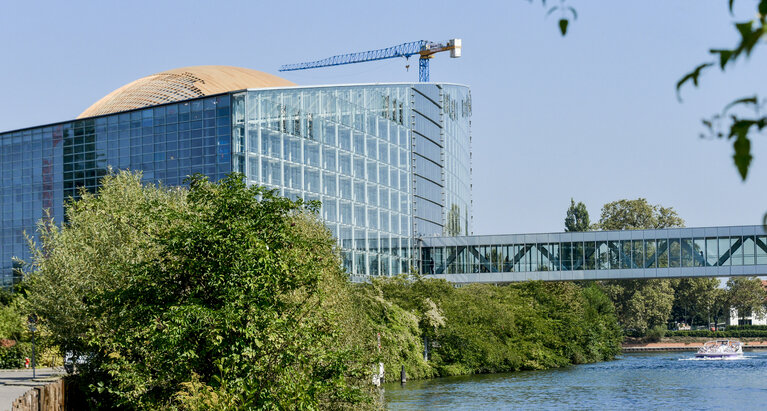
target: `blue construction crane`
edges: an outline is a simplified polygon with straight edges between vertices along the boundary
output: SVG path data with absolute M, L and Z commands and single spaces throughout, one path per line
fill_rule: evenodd
M 429 82 L 429 61 L 435 53 L 446 51 L 450 51 L 450 58 L 457 58 L 461 56 L 461 39 L 452 39 L 444 42 L 432 42 L 423 40 L 402 44 L 387 48 L 369 51 L 339 55 L 316 61 L 284 65 L 280 67 L 279 71 L 291 71 L 333 66 L 365 62 L 400 57 L 408 58 L 417 54 L 419 55 L 419 82 Z

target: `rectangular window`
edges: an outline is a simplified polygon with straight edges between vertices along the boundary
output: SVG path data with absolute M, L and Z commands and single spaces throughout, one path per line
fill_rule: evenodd
M 693 254 L 693 240 L 690 238 L 681 239 L 681 267 L 692 267 L 693 265 L 692 252 Z
M 727 266 L 731 265 L 730 250 L 730 246 L 731 246 L 729 237 L 721 237 L 718 239 L 719 259 L 719 265 L 723 266 Z
M 596 246 L 594 241 L 590 241 L 584 243 L 585 251 L 585 269 L 590 270 L 594 270 L 596 267 L 596 256 L 595 254 L 596 250 Z
M 756 251 L 755 248 L 755 236 L 743 236 L 743 249 L 744 265 L 751 265 L 755 264 Z
M 716 238 L 705 238 L 706 246 L 706 266 L 714 266 L 718 265 L 719 254 L 718 249 L 718 242 Z
M 706 266 L 705 246 L 706 240 L 702 238 L 695 238 L 693 244 L 693 266 L 700 267 Z
M 600 241 L 596 243 L 596 249 L 595 260 L 597 265 L 597 269 L 602 270 L 610 269 L 610 264 L 608 244 L 606 241 Z
M 341 223 L 348 224 L 352 224 L 352 206 L 350 202 L 346 201 L 340 201 L 340 217 Z M 350 246 L 343 246 L 346 248 L 350 248 Z
M 732 252 L 731 263 L 733 265 L 743 265 L 744 249 L 743 245 L 743 241 L 741 237 L 731 237 L 731 248 Z
M 646 268 L 657 268 L 657 257 L 656 253 L 655 240 L 644 240 L 645 255 L 644 266 Z
M 340 197 L 348 200 L 352 200 L 352 185 L 351 178 L 342 176 L 339 176 L 339 191 Z
M 633 268 L 633 263 L 631 259 L 632 254 L 631 250 L 632 244 L 632 240 L 621 240 L 620 243 L 620 250 L 621 268 L 626 269 Z
M 756 264 L 762 265 L 767 263 L 767 236 L 757 236 L 756 239 Z
M 669 239 L 669 267 L 680 267 L 681 263 L 681 243 L 680 239 Z

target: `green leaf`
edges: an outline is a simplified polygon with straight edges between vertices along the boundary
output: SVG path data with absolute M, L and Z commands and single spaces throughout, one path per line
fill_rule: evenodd
M 710 52 L 712 54 L 718 54 L 720 62 L 720 69 L 724 70 L 725 66 L 732 58 L 737 56 L 733 50 L 725 49 L 711 49 Z
M 677 93 L 677 97 L 681 100 L 679 93 L 680 89 L 686 82 L 691 81 L 693 82 L 694 86 L 698 87 L 698 81 L 699 77 L 704 69 L 711 67 L 715 63 L 709 62 L 707 63 L 703 63 L 698 66 L 691 72 L 686 75 L 681 79 L 677 83 L 676 87 Z
M 739 135 L 733 144 L 735 152 L 733 158 L 742 180 L 746 179 L 748 171 L 752 158 L 750 151 L 750 140 L 744 135 Z
M 736 23 L 735 25 L 741 36 L 744 39 L 749 36 L 752 32 L 751 28 L 753 23 L 752 21 L 746 21 L 748 22 Z
M 734 0 L 729 0 L 729 10 L 732 15 L 733 12 Z
M 755 95 L 756 96 L 738 99 L 730 103 L 724 108 L 723 113 L 725 113 L 731 108 L 737 105 L 758 105 L 758 97 Z
M 736 27 L 742 38 L 741 43 L 738 47 L 738 51 L 745 50 L 747 56 L 749 56 L 752 50 L 764 33 L 764 27 L 758 27 L 752 30 L 753 21 L 747 21 L 749 22 L 736 23 Z
M 762 20 L 766 17 L 767 17 L 767 0 L 761 0 L 761 1 L 758 6 L 758 10 Z
M 566 34 L 569 21 L 566 19 L 560 19 L 558 23 L 562 36 L 565 36 Z

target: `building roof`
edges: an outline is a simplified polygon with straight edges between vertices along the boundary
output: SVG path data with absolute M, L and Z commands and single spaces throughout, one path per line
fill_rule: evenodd
M 295 83 L 270 74 L 251 69 L 228 66 L 193 66 L 174 69 L 140 78 L 117 89 L 96 102 L 77 117 L 79 119 L 129 110 L 209 95 L 251 88 L 282 87 L 295 86 Z

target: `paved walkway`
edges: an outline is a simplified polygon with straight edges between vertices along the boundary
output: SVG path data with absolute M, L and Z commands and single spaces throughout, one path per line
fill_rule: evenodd
M 36 379 L 32 380 L 33 372 L 31 369 L 8 370 L 0 370 L 0 411 L 10 410 L 13 401 L 34 386 L 45 385 L 51 382 L 58 376 L 67 374 L 61 366 L 54 368 L 38 368 L 36 371 Z

